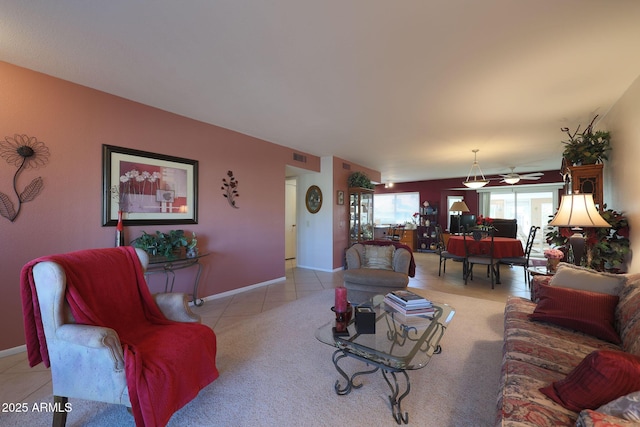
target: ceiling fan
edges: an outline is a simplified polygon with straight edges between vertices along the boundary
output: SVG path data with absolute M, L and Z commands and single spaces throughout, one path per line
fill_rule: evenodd
M 510 167 L 511 171 L 509 174 L 500 175 L 503 179 L 499 182 L 504 182 L 512 185 L 517 183 L 521 180 L 537 180 L 545 174 L 539 172 L 523 174 L 514 173 L 515 167 Z

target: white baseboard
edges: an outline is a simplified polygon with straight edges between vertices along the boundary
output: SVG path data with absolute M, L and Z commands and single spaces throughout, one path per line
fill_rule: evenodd
M 22 345 L 20 346 L 3 350 L 0 350 L 0 358 L 6 357 L 23 352 L 26 352 L 26 345 Z
M 302 268 L 312 270 L 326 272 L 335 272 L 343 270 L 345 268 L 341 267 L 333 269 L 328 269 L 313 267 L 311 266 L 297 265 L 298 268 Z
M 286 276 L 274 279 L 240 288 L 235 289 L 221 293 L 208 296 L 200 298 L 204 301 L 208 301 L 223 298 L 245 292 L 249 290 L 256 289 L 261 287 L 280 282 L 286 280 Z M 193 306 L 193 302 L 190 302 L 189 305 Z

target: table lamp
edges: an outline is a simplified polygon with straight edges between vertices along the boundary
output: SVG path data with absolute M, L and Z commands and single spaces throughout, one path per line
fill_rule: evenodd
M 469 212 L 470 210 L 466 204 L 463 200 L 461 200 L 453 203 L 449 209 L 450 212 L 459 212 L 457 213 L 458 221 L 458 230 L 455 231 L 460 233 L 460 229 L 462 225 L 461 220 L 461 216 L 463 212 Z
M 562 196 L 560 207 L 554 218 L 549 223 L 550 226 L 566 227 L 571 227 L 574 234 L 568 239 L 573 252 L 575 265 L 580 265 L 585 249 L 585 237 L 582 233 L 583 227 L 610 227 L 610 225 L 599 213 L 597 208 L 594 203 L 592 194 L 574 194 Z

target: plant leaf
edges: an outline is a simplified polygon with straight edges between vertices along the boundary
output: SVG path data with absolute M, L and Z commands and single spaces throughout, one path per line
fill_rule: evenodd
M 12 221 L 15 219 L 16 213 L 13 204 L 7 195 L 1 192 L 0 193 L 0 215 Z
M 33 200 L 40 192 L 43 187 L 43 181 L 41 177 L 37 177 L 31 182 L 19 196 L 21 202 L 25 203 Z

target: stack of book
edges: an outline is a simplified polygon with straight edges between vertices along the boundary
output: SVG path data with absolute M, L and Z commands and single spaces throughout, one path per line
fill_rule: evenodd
M 388 293 L 385 297 L 384 302 L 393 309 L 407 316 L 414 315 L 432 314 L 435 310 L 432 305 L 432 302 L 421 296 L 407 290 L 399 290 Z

